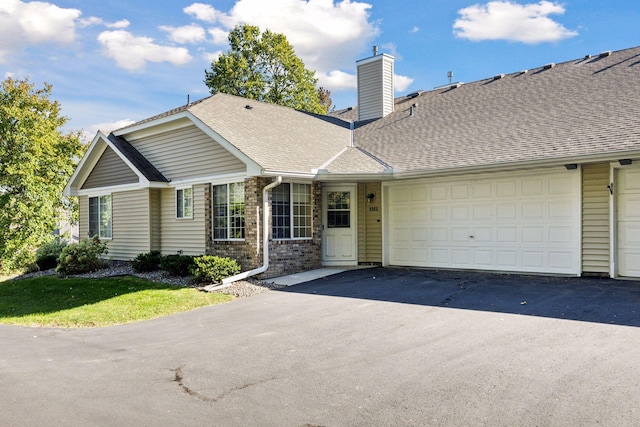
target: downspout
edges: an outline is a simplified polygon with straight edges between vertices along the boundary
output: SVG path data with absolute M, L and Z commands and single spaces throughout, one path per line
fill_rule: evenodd
M 282 183 L 282 176 L 277 176 L 275 181 L 267 185 L 263 189 L 263 265 L 255 269 L 248 271 L 223 279 L 222 284 L 205 286 L 204 289 L 208 291 L 213 291 L 230 286 L 233 282 L 247 278 L 264 272 L 268 269 L 269 263 L 269 219 L 268 214 L 269 210 L 268 195 L 268 191 L 278 186 Z

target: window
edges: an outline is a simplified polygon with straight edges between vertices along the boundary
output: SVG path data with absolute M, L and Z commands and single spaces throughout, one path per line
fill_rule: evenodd
M 214 240 L 232 240 L 245 238 L 245 213 L 244 182 L 232 183 L 213 186 L 213 236 Z
M 193 218 L 193 195 L 192 188 L 185 188 L 183 189 L 176 189 L 176 218 Z
M 100 238 L 112 238 L 112 200 L 111 195 L 104 195 L 106 196 L 92 197 L 89 198 L 89 236 L 92 237 L 97 235 Z
M 308 184 L 284 183 L 272 190 L 272 234 L 274 239 L 304 239 L 312 237 L 312 207 L 311 186 Z

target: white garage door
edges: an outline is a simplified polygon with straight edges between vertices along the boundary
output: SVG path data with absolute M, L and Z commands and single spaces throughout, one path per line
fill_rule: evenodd
M 617 215 L 618 221 L 617 225 L 618 263 L 618 275 L 628 277 L 640 277 L 640 169 L 622 169 L 617 171 L 616 189 L 617 195 Z
M 389 265 L 547 273 L 579 275 L 580 265 L 580 216 L 579 171 L 555 170 L 523 174 L 496 174 L 473 177 L 390 183 L 388 187 L 387 199 L 389 220 L 387 246 Z

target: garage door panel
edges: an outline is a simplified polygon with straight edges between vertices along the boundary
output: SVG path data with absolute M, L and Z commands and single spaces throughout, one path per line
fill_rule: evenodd
M 579 173 L 563 172 L 542 172 L 508 176 L 504 174 L 497 178 L 487 175 L 471 179 L 429 180 L 390 184 L 388 189 L 391 201 L 400 199 L 395 193 L 405 194 L 415 192 L 412 188 L 422 188 L 429 196 L 427 201 L 408 201 L 402 208 L 415 212 L 407 215 L 398 209 L 389 206 L 389 253 L 389 264 L 413 266 L 575 274 L 579 274 L 579 208 L 580 204 Z M 396 226 L 404 221 L 414 238 L 409 242 L 403 234 L 395 235 Z M 409 260 L 401 250 L 404 246 L 409 252 Z M 410 217 L 410 224 L 406 224 L 406 217 Z M 427 211 L 427 215 L 418 214 Z
M 636 168 L 634 169 L 623 169 L 616 171 L 616 185 L 617 225 L 617 262 L 618 260 L 617 274 L 626 277 L 640 277 L 640 169 Z

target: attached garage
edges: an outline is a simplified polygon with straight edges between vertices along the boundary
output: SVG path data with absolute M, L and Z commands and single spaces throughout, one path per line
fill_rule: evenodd
M 385 185 L 386 214 L 388 219 L 385 242 L 385 264 L 395 266 L 403 266 L 580 275 L 580 170 L 551 169 L 513 173 L 504 173 L 393 182 Z
M 616 189 L 617 231 L 617 276 L 626 277 L 640 277 L 640 169 L 636 168 L 615 169 L 616 177 L 615 185 Z

